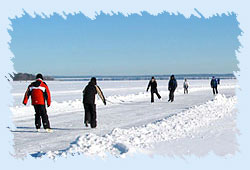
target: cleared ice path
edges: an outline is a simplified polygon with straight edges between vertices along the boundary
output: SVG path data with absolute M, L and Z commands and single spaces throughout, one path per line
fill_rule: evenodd
M 163 96 L 163 100 L 159 100 L 155 97 L 155 103 L 151 104 L 149 99 L 142 101 L 128 102 L 97 108 L 97 112 L 98 124 L 96 129 L 86 128 L 83 124 L 83 111 L 62 113 L 53 115 L 48 112 L 52 129 L 53 127 L 54 133 L 46 133 L 42 128 L 41 132 L 37 133 L 34 127 L 34 119 L 14 120 L 16 128 L 11 130 L 14 135 L 14 147 L 15 151 L 14 155 L 17 157 L 22 158 L 33 153 L 42 152 L 54 151 L 66 149 L 69 145 L 79 137 L 87 133 L 93 133 L 99 135 L 104 135 L 110 132 L 115 128 L 127 128 L 142 125 L 162 119 L 188 109 L 193 106 L 202 104 L 214 98 L 211 89 L 206 89 L 199 91 L 191 92 L 188 95 L 180 94 L 175 95 L 175 100 L 172 104 L 167 102 L 167 96 Z M 224 94 L 228 97 L 235 95 L 235 88 L 231 88 L 219 89 L 220 94 Z

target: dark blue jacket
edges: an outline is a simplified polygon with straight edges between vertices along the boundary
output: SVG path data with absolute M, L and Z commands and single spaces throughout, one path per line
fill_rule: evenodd
M 168 90 L 171 91 L 175 91 L 175 90 L 177 87 L 177 82 L 175 78 L 171 79 L 170 78 L 168 85 Z
M 213 88 L 217 87 L 217 80 L 214 78 L 213 78 L 210 83 L 211 87 Z

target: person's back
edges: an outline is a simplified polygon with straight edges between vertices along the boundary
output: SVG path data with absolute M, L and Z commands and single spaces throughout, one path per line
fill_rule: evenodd
M 187 89 L 189 85 L 186 79 L 183 84 L 183 88 L 186 88 Z
M 28 100 L 28 97 L 31 96 L 32 105 L 45 105 L 45 101 L 47 101 L 47 106 L 50 106 L 51 100 L 50 93 L 46 83 L 40 79 L 37 79 L 37 80 L 33 82 L 29 85 L 24 98 L 23 103 L 26 104 Z
M 210 83 L 212 90 L 213 88 L 213 92 L 214 96 L 216 94 L 218 94 L 217 83 L 217 79 L 216 81 L 215 77 L 213 77 Z
M 100 88 L 100 87 L 97 86 L 96 78 L 94 77 L 92 77 L 90 81 L 83 91 L 83 101 L 85 113 L 84 122 L 87 127 L 89 122 L 91 126 L 91 128 L 95 128 L 97 126 L 96 115 L 96 111 L 95 96 L 98 92 L 98 94 L 103 101 L 104 105 L 106 105 L 106 101 L 104 96 Z
M 85 88 L 83 92 L 83 103 L 90 104 L 95 104 L 95 96 L 97 93 L 96 86 L 95 88 L 96 83 L 95 82 L 91 82 L 91 80 Z
M 211 83 L 211 87 L 213 88 L 217 87 L 217 82 L 215 78 L 212 78 Z
M 171 77 L 169 81 L 168 88 L 169 90 L 173 90 L 174 91 L 175 90 L 177 86 L 177 82 L 175 78 L 172 76 Z
M 51 102 L 51 98 L 49 89 L 47 85 L 43 80 L 43 76 L 41 74 L 37 74 L 36 79 L 36 81 L 32 82 L 28 87 L 25 94 L 23 101 L 23 104 L 26 105 L 30 95 L 31 97 L 31 103 L 34 107 L 36 113 L 35 116 L 35 125 L 38 132 L 40 130 L 41 122 L 41 117 L 43 123 L 44 129 L 49 132 L 53 132 L 52 131 L 50 128 L 50 123 L 48 117 L 46 108 L 45 103 L 46 101 L 48 107 L 50 106 Z
M 168 90 L 170 91 L 169 94 L 169 100 L 167 100 L 173 102 L 174 100 L 174 92 L 177 87 L 177 82 L 174 76 L 175 75 L 171 75 L 168 85 Z

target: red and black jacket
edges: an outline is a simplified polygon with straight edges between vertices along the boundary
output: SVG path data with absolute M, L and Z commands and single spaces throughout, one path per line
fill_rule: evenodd
M 32 105 L 45 105 L 45 99 L 47 102 L 47 106 L 49 107 L 51 103 L 51 98 L 49 89 L 46 83 L 41 79 L 37 79 L 37 80 L 31 83 L 28 87 L 23 100 L 23 104 L 27 104 L 29 97 L 31 95 Z

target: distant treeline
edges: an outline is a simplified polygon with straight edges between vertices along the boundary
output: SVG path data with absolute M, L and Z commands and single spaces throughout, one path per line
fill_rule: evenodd
M 171 75 L 134 75 L 136 76 L 94 76 L 96 77 L 98 81 L 113 81 L 132 80 L 150 80 L 152 76 L 153 76 L 158 80 L 169 80 L 169 79 Z M 233 79 L 237 78 L 233 75 L 235 74 L 176 74 L 175 77 L 178 80 L 184 80 L 185 78 L 189 80 L 197 80 L 210 79 L 214 76 L 216 77 L 214 78 L 227 79 Z M 89 81 L 92 76 L 54 76 L 54 79 L 60 81 Z
M 18 74 L 14 74 L 14 78 L 13 76 L 11 76 L 13 79 L 13 81 L 22 81 L 35 80 L 36 79 L 36 75 L 25 73 L 16 73 Z M 49 76 L 43 76 L 44 80 L 54 80 L 54 78 Z

